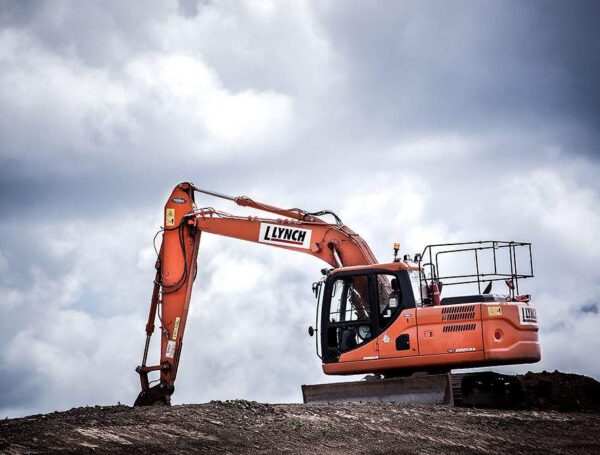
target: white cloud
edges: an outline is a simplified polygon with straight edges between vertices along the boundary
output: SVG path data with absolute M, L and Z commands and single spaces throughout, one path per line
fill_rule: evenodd
M 394 160 L 398 165 L 405 166 L 410 163 L 424 163 L 430 165 L 439 160 L 443 160 L 450 156 L 455 160 L 459 159 L 467 162 L 474 159 L 485 148 L 480 138 L 447 133 L 429 137 L 425 135 L 407 139 L 393 146 L 388 152 L 388 157 Z
M 600 245 L 597 241 L 597 236 L 600 231 L 600 195 L 590 187 L 583 187 L 578 179 L 563 174 L 560 170 L 548 169 L 537 169 L 521 177 L 511 179 L 510 185 L 519 188 L 521 193 L 519 202 L 513 199 L 512 202 L 524 208 L 522 216 L 534 221 L 552 238 L 554 245 L 559 246 L 564 251 L 574 251 L 581 259 L 594 260 L 600 257 Z
M 6 30 L 0 34 L 0 64 L 3 68 L 0 78 L 0 94 L 5 108 L 11 110 L 11 118 L 0 122 L 5 144 L 4 157 L 18 157 L 25 153 L 29 156 L 56 157 L 74 157 L 81 154 L 126 162 L 126 153 L 148 150 L 167 157 L 173 147 L 192 158 L 200 159 L 229 158 L 237 154 L 264 153 L 281 144 L 293 124 L 293 103 L 290 96 L 271 90 L 250 89 L 231 91 L 224 87 L 217 74 L 203 62 L 201 57 L 181 54 L 146 53 L 139 55 L 117 70 L 92 68 L 75 59 L 63 57 L 49 52 L 27 34 Z M 34 130 L 36 134 L 27 134 L 25 128 Z
M 257 153 L 256 147 L 267 145 L 268 141 L 278 141 L 290 126 L 292 115 L 292 103 L 289 97 L 271 91 L 263 92 L 248 90 L 237 93 L 232 93 L 223 88 L 216 74 L 197 58 L 181 55 L 152 55 L 143 57 L 132 62 L 126 71 L 131 77 L 130 86 L 141 92 L 136 98 L 135 103 L 149 104 L 154 113 L 156 122 L 166 119 L 177 126 L 179 134 L 185 134 L 186 145 L 197 142 L 199 149 L 212 148 L 220 152 L 235 149 L 247 148 Z M 202 130 L 206 135 L 202 140 Z
M 452 241 L 461 238 L 461 232 L 451 232 L 443 217 L 432 216 L 428 212 L 432 197 L 431 182 L 407 172 L 397 174 L 380 171 L 354 187 L 351 192 L 346 196 L 342 210 L 344 222 L 366 239 L 376 253 L 379 261 L 388 262 L 392 260 L 392 244 L 400 241 L 402 253 L 419 253 L 425 245 L 439 241 Z

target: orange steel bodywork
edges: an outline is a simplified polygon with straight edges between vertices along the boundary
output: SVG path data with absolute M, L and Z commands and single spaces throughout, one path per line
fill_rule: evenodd
M 429 370 L 474 367 L 508 364 L 533 363 L 540 360 L 541 352 L 538 337 L 538 324 L 521 324 L 518 307 L 533 307 L 530 303 L 511 302 L 471 303 L 404 309 L 390 326 L 375 338 L 341 355 L 338 362 L 322 364 L 325 374 L 338 375 L 366 373 L 395 370 Z M 378 270 L 420 270 L 402 262 L 376 265 Z M 393 340 L 403 334 L 409 334 L 410 349 L 397 352 Z M 354 267 L 346 270 L 367 270 L 373 267 Z
M 258 243 L 262 223 L 311 231 L 310 242 L 307 246 L 290 246 L 279 244 L 265 244 L 315 256 L 336 268 L 335 272 L 376 268 L 394 271 L 403 269 L 418 270 L 415 264 L 399 262 L 379 265 L 365 241 L 347 227 L 339 223 L 331 224 L 299 210 L 286 210 L 256 202 L 246 197 L 234 198 L 237 204 L 285 216 L 286 220 L 235 216 L 209 209 L 197 209 L 194 202 L 194 186 L 189 183 L 183 183 L 174 188 L 165 208 L 163 241 L 157 263 L 157 278 L 146 331 L 147 341 L 143 364 L 139 369 L 143 390 L 148 390 L 148 371 L 160 371 L 161 383 L 173 385 L 176 377 L 183 341 L 193 283 L 196 275 L 196 261 L 202 232 L 225 236 Z M 379 336 L 341 355 L 338 362 L 322 364 L 325 374 L 350 374 L 405 369 L 451 368 L 537 361 L 540 357 L 540 349 L 537 337 L 538 325 L 523 326 L 519 322 L 518 306 L 528 304 L 511 302 L 501 303 L 496 302 L 413 308 L 402 311 L 395 321 Z M 149 338 L 154 330 L 154 321 L 157 311 L 161 322 L 161 364 L 150 368 L 145 366 Z M 396 351 L 392 340 L 404 333 L 410 334 L 410 350 Z M 468 325 L 468 330 L 455 331 L 450 327 Z M 489 312 L 488 307 L 500 307 L 501 311 Z M 496 339 L 497 331 L 502 331 L 502 338 Z

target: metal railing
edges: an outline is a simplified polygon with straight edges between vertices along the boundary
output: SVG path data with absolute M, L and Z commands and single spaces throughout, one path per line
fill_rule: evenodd
M 435 282 L 441 283 L 445 286 L 476 283 L 480 295 L 482 283 L 498 281 L 506 281 L 509 286 L 511 298 L 519 294 L 519 280 L 533 277 L 533 268 L 531 243 L 522 242 L 490 240 L 491 241 L 483 241 L 439 244 L 426 245 L 418 262 L 423 272 L 429 267 L 429 277 L 420 274 L 421 294 L 423 294 L 423 279 L 428 287 Z M 440 258 L 447 255 L 472 252 L 475 265 L 475 273 L 444 275 L 440 270 Z M 494 268 L 486 268 L 486 272 L 481 272 L 482 258 L 482 252 L 491 252 L 491 259 Z M 504 251 L 508 251 L 508 257 L 509 269 L 499 270 L 500 260 L 498 253 Z M 527 259 L 525 265 L 517 260 L 518 252 Z M 528 270 L 523 269 L 528 266 Z

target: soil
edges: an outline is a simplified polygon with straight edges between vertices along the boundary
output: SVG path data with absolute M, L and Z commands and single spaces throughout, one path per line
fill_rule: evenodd
M 562 373 L 557 371 L 551 372 L 534 373 L 530 372 L 524 375 L 516 375 L 523 390 L 524 401 L 523 406 L 530 409 L 551 409 L 563 411 L 578 411 L 582 410 L 600 412 L 600 383 L 594 379 L 583 375 Z
M 507 410 L 460 408 L 447 406 L 386 404 L 380 403 L 320 405 L 286 404 L 264 404 L 239 400 L 167 407 L 136 408 L 120 406 L 76 408 L 68 411 L 0 421 L 0 453 L 19 454 L 54 453 L 179 453 L 221 454 L 309 453 L 354 454 L 525 453 L 600 453 L 600 413 L 594 410 L 599 398 L 587 394 L 598 392 L 596 381 L 580 376 L 572 377 L 556 372 L 518 376 L 526 388 L 537 389 L 536 382 L 547 388 L 542 398 L 534 399 L 539 393 L 529 393 L 531 409 Z M 565 409 L 570 411 L 542 410 L 538 408 Z M 578 406 L 588 412 L 572 412 Z M 572 404 L 573 397 L 580 400 L 577 406 Z

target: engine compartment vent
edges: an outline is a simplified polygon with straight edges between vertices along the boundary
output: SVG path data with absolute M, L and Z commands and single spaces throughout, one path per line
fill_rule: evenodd
M 442 316 L 442 321 L 455 321 L 462 320 L 475 319 L 475 305 L 470 305 L 466 306 L 460 306 L 444 307 L 441 312 Z
M 464 324 L 448 325 L 443 327 L 443 333 L 457 332 L 466 331 L 472 331 L 476 329 L 476 325 L 475 323 L 471 323 L 469 324 Z

